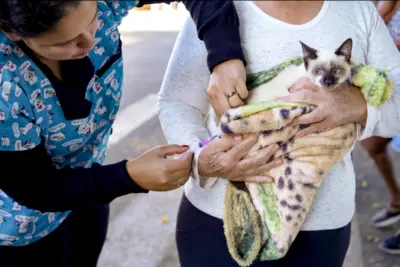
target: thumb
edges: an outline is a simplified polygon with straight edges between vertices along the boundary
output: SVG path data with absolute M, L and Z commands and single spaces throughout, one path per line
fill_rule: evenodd
M 182 146 L 178 145 L 165 145 L 159 147 L 158 151 L 159 156 L 163 157 L 172 155 L 179 154 L 186 152 L 188 149 L 189 151 L 189 146 L 186 145 Z
M 184 152 L 185 153 L 173 155 L 171 159 L 176 160 L 190 160 L 190 162 L 193 158 L 194 154 L 192 151 L 188 150 Z

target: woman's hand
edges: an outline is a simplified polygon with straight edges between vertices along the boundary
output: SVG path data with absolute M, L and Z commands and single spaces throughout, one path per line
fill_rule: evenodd
M 143 188 L 152 191 L 167 191 L 179 188 L 186 183 L 189 178 L 193 156 L 193 152 L 189 151 L 187 146 L 169 145 L 155 147 L 133 160 L 127 162 L 127 171 L 134 182 Z
M 290 125 L 311 124 L 310 127 L 303 129 L 296 134 L 297 137 L 301 137 L 312 133 L 319 132 L 353 122 L 359 123 L 365 127 L 367 119 L 367 103 L 360 89 L 356 87 L 347 84 L 343 84 L 333 89 L 328 89 L 319 87 L 309 80 L 305 78 L 301 78 L 288 90 L 292 93 L 288 96 L 278 98 L 277 101 L 297 102 L 315 105 L 317 107 L 311 112 L 295 119 Z
M 221 116 L 225 111 L 233 107 L 238 107 L 244 105 L 243 99 L 247 98 L 248 92 L 246 85 L 246 73 L 244 65 L 241 60 L 229 60 L 220 64 L 213 69 L 213 72 L 210 77 L 208 91 L 209 101 L 217 115 Z
M 206 146 L 199 155 L 198 164 L 199 175 L 206 177 L 225 177 L 232 181 L 241 181 L 259 183 L 269 183 L 274 182 L 272 178 L 265 175 L 268 170 L 283 163 L 281 159 L 269 162 L 268 162 L 272 155 L 279 150 L 279 145 L 273 145 L 265 148 L 248 158 L 243 158 L 256 143 L 258 139 L 258 135 L 252 134 L 241 140 L 240 136 L 235 137 L 228 135 L 224 135 L 219 138 L 215 139 Z

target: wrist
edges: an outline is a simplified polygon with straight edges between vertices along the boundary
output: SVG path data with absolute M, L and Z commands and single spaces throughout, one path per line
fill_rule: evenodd
M 146 192 L 150 191 L 143 185 L 142 186 L 141 180 L 139 174 L 137 174 L 136 169 L 136 160 L 134 159 L 132 160 L 126 160 L 125 163 L 125 168 L 126 172 L 130 179 L 132 183 L 132 185 L 136 186 L 139 191 L 142 192 Z
M 244 69 L 244 64 L 243 60 L 239 59 L 231 58 L 233 59 L 228 59 L 225 61 L 221 62 L 214 67 L 213 69 L 213 73 L 214 73 L 219 70 L 219 69 L 225 65 L 230 63 L 235 64 L 240 64 Z
M 202 164 L 200 161 L 200 155 L 202 148 L 195 154 L 193 161 L 192 170 L 192 177 L 200 187 L 204 189 L 209 188 L 211 188 L 218 179 L 218 177 L 212 176 L 210 176 L 209 171 L 209 166 L 206 165 L 208 164 Z
M 360 124 L 361 124 L 362 127 L 365 127 L 367 123 L 368 115 L 368 104 L 364 97 L 362 96 L 359 103 L 361 104 L 359 105 L 357 105 L 358 115 L 356 122 Z
M 196 164 L 197 162 L 197 169 L 199 176 L 204 177 L 206 177 L 206 173 L 204 171 L 203 165 L 204 166 L 202 163 L 201 155 L 199 155 Z
M 354 122 L 359 124 L 363 127 L 365 127 L 367 122 L 368 112 L 368 103 L 365 98 L 365 97 L 360 88 L 350 85 L 349 89 L 350 89 L 348 96 L 350 100 L 348 103 L 349 107 L 351 111 L 350 120 L 349 122 Z
M 361 127 L 366 127 L 368 117 L 368 113 L 367 104 L 365 104 L 363 109 L 362 109 L 363 111 L 360 117 L 360 121 L 358 122 L 363 126 Z

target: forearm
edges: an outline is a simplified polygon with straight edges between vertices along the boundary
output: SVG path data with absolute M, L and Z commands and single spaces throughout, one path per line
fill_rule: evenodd
M 400 39 L 394 39 L 395 44 L 398 50 L 400 51 Z
M 379 1 L 379 2 L 377 5 L 377 9 L 379 14 L 387 25 L 389 22 L 394 14 L 396 6 L 396 1 Z
M 231 59 L 240 59 L 246 64 L 241 44 L 239 29 L 239 20 L 236 9 L 233 2 L 229 0 L 223 1 L 186 0 L 182 1 L 177 1 L 183 3 L 191 16 L 196 25 L 198 36 L 199 39 L 203 41 L 208 52 L 207 59 L 207 64 L 210 71 L 212 71 L 214 67 L 221 63 Z M 140 0 L 139 7 L 145 4 L 164 3 L 170 3 L 175 1 L 145 0 Z
M 47 155 L 44 146 L 41 145 L 29 151 L 19 152 L 0 152 L 0 159 L 3 164 L 2 173 L 2 177 L 0 180 L 0 187 L 4 192 L 21 205 L 44 212 L 53 212 L 71 210 L 77 208 L 88 207 L 99 204 L 107 204 L 117 197 L 131 193 L 147 192 L 134 183 L 130 178 L 125 169 L 125 161 L 110 165 L 104 166 L 94 166 L 88 169 L 56 169 Z

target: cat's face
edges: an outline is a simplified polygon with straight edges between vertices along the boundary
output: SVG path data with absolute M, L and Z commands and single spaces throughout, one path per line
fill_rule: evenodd
M 305 67 L 307 71 L 308 77 L 321 87 L 333 88 L 346 81 L 350 75 L 351 71 L 351 64 L 352 40 L 349 38 L 340 46 L 334 51 L 317 50 L 308 46 L 301 42 Z

